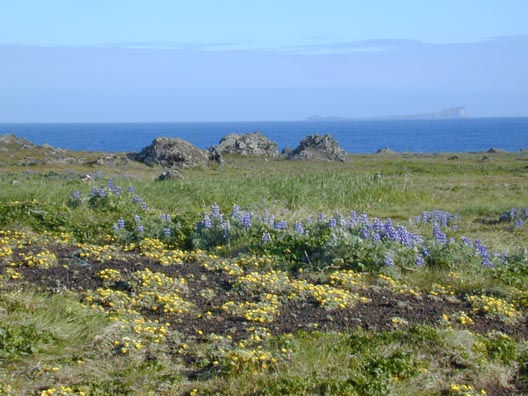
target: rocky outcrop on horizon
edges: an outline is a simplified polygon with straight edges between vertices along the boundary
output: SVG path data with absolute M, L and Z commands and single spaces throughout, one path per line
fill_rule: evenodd
M 232 133 L 223 137 L 220 141 L 218 145 L 212 147 L 211 149 L 221 154 L 225 153 L 228 154 L 238 154 L 244 156 L 255 156 L 278 157 L 279 153 L 277 144 L 258 132 L 251 132 L 253 133 L 239 134 Z
M 308 160 L 331 161 L 337 161 L 344 162 L 348 160 L 347 154 L 333 138 L 331 135 L 320 135 L 316 134 L 314 135 L 309 135 L 301 141 L 298 147 L 289 153 L 286 158 L 289 160 Z
M 350 118 L 338 116 L 322 116 L 314 115 L 307 118 L 306 121 L 336 121 L 359 120 L 423 120 L 446 119 L 458 119 L 467 118 L 468 116 L 466 108 L 461 106 L 446 109 L 436 112 L 416 114 L 383 116 Z
M 178 138 L 164 137 L 158 137 L 153 140 L 152 144 L 144 148 L 138 153 L 131 154 L 131 158 L 137 161 L 150 165 L 159 165 L 165 168 L 188 168 L 206 165 L 209 161 L 209 157 L 206 151 L 199 148 L 184 140 Z

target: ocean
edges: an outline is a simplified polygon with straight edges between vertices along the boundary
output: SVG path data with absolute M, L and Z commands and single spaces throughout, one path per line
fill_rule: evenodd
M 258 131 L 277 143 L 281 149 L 288 147 L 294 149 L 305 136 L 313 134 L 330 134 L 348 153 L 372 153 L 384 147 L 400 152 L 426 153 L 441 152 L 477 152 L 495 148 L 511 151 L 517 151 L 528 148 L 528 116 L 511 118 L 476 118 L 445 120 L 377 120 L 317 121 L 235 122 L 100 123 L 0 123 L 0 134 L 10 133 L 27 139 L 39 145 L 47 143 L 55 147 L 87 151 L 128 152 L 136 152 L 149 145 L 155 137 L 178 137 L 204 149 L 216 144 L 228 133 L 245 133 Z

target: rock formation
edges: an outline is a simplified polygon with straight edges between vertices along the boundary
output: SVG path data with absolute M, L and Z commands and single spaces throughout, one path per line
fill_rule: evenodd
M 162 137 L 158 137 L 148 146 L 143 148 L 141 152 L 132 154 L 131 158 L 137 161 L 142 162 L 148 165 L 159 165 L 166 168 L 171 168 L 175 167 L 182 168 L 189 168 L 204 165 L 208 163 L 208 155 L 206 151 L 202 150 L 188 142 L 178 138 Z
M 222 138 L 217 146 L 212 146 L 218 153 L 237 154 L 247 156 L 256 156 L 277 157 L 279 154 L 277 143 L 270 140 L 257 131 L 252 133 L 242 134 L 241 135 L 233 133 L 227 135 Z
M 0 136 L 0 146 L 16 146 L 22 149 L 28 149 L 35 148 L 35 145 L 30 141 L 24 138 L 17 137 L 16 135 L 10 134 L 5 134 Z
M 330 135 L 316 135 L 318 134 L 308 136 L 301 141 L 298 147 L 287 155 L 287 159 L 292 160 L 311 160 L 334 161 L 340 161 L 342 162 L 347 161 L 348 158 L 346 153 Z

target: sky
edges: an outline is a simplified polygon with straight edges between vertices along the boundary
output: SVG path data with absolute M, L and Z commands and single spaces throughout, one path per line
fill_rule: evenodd
M 528 116 L 528 2 L 524 0 L 365 1 L 335 0 L 202 1 L 153 0 L 149 1 L 121 0 L 0 0 L 0 122 L 228 121 L 277 120 L 300 120 L 315 114 L 324 116 L 365 117 L 432 112 L 455 106 L 465 106 L 469 114 L 476 117 L 511 116 Z

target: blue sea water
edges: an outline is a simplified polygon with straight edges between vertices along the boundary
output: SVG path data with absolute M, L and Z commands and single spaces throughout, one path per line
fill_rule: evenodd
M 159 123 L 48 123 L 14 124 L 0 123 L 0 134 L 11 133 L 29 140 L 37 144 L 47 143 L 53 146 L 75 150 L 121 152 L 136 152 L 150 144 L 155 137 L 165 136 L 181 138 L 205 149 L 218 143 L 221 138 L 229 133 L 245 133 L 258 131 L 279 144 L 280 149 L 286 147 L 295 148 L 304 137 L 311 134 L 331 134 L 346 151 L 352 153 L 372 153 L 385 146 L 396 151 L 405 151 L 417 153 L 485 151 L 492 147 L 510 151 L 517 151 L 522 148 L 528 149 L 528 116 L 515 118 L 476 118 L 449 120 L 389 120 L 305 121 L 249 122 L 181 122 Z

